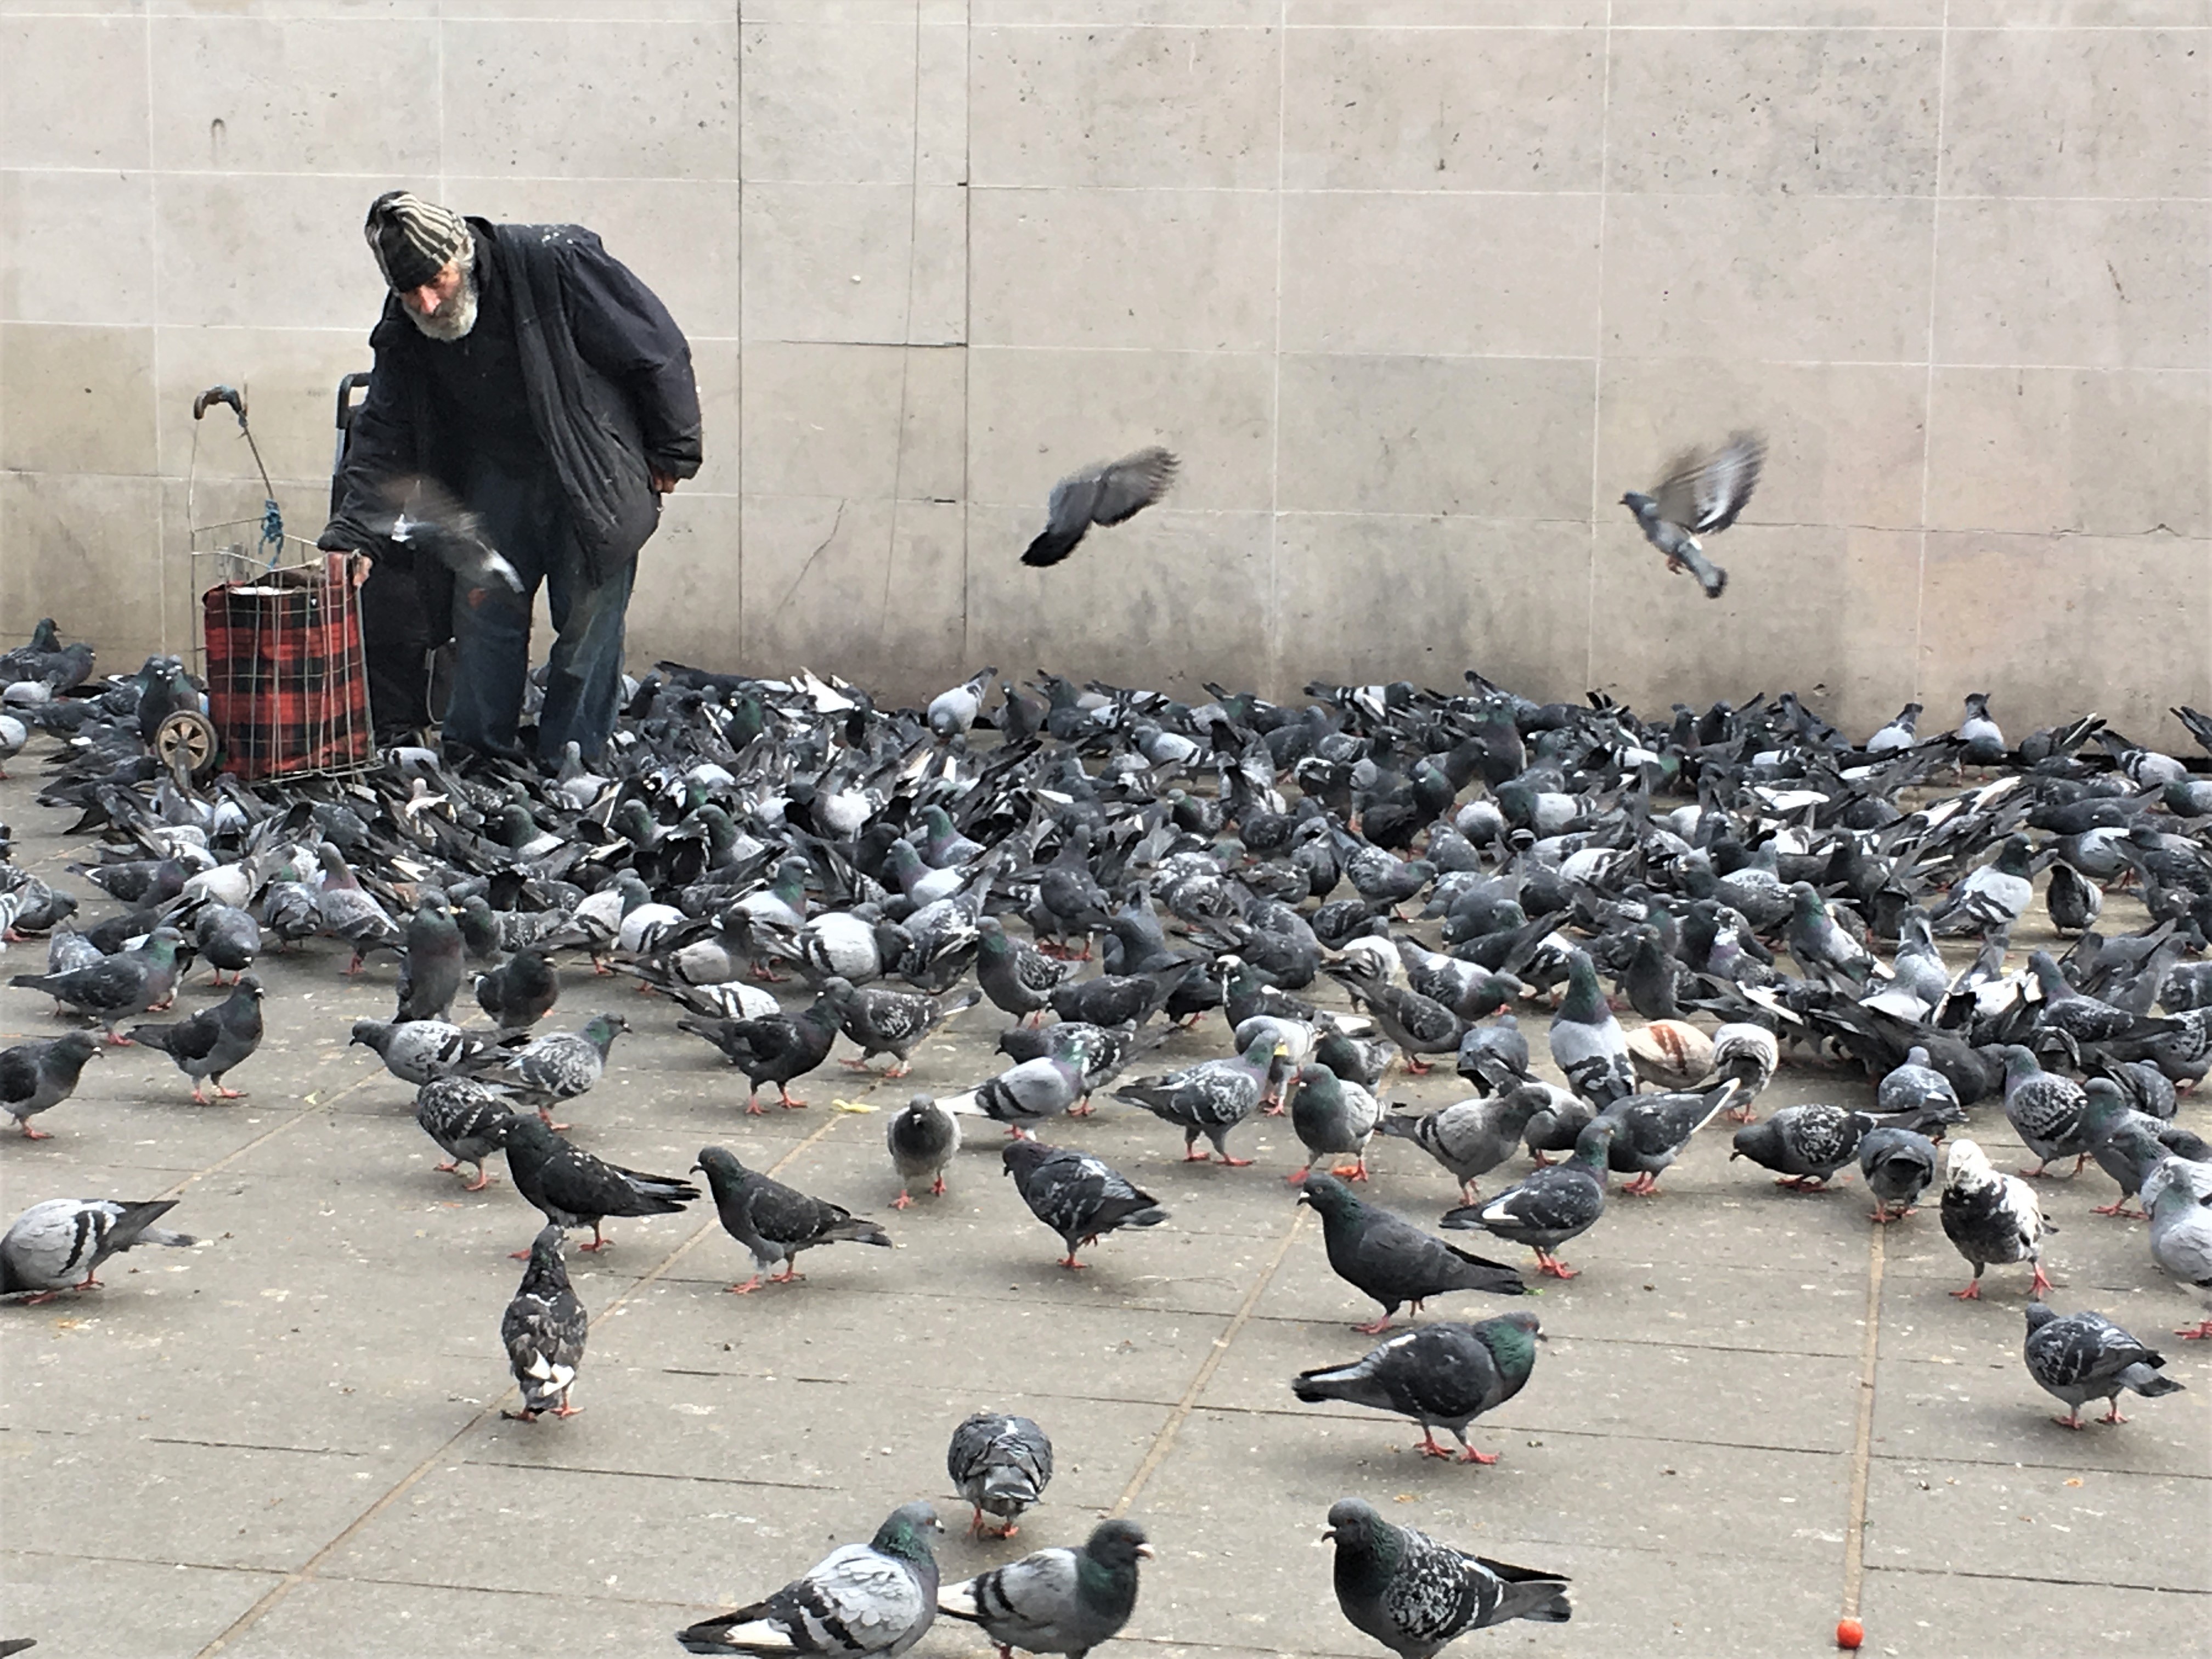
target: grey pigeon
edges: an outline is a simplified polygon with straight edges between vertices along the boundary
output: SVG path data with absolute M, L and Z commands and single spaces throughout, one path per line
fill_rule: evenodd
M 2165 1363 L 2163 1357 L 2098 1313 L 2085 1311 L 2063 1316 L 2039 1300 L 2027 1306 L 2024 1358 L 2031 1377 L 2045 1391 L 2070 1407 L 2068 1416 L 2053 1420 L 2071 1430 L 2084 1428 L 2079 1407 L 2088 1400 L 2103 1398 L 2109 1407 L 2100 1421 L 2118 1425 L 2128 1420 L 2118 1410 L 2118 1395 L 2128 1390 L 2148 1399 L 2182 1391 L 2184 1384 L 2158 1374 Z
M 1755 433 L 1740 430 L 1710 454 L 1687 451 L 1668 464 L 1666 478 L 1650 495 L 1629 491 L 1620 502 L 1631 510 L 1646 539 L 1666 556 L 1669 571 L 1690 570 L 1709 598 L 1717 599 L 1726 587 L 1727 571 L 1705 559 L 1699 538 L 1729 528 L 1747 502 L 1758 481 L 1765 454 L 1764 440 Z
M 760 1288 L 763 1269 L 781 1262 L 784 1270 L 768 1282 L 791 1283 L 801 1279 L 794 1265 L 800 1251 L 835 1242 L 852 1242 L 890 1248 L 892 1241 L 879 1225 L 836 1206 L 806 1195 L 747 1168 L 724 1147 L 704 1147 L 694 1169 L 705 1173 L 724 1229 L 752 1254 L 756 1269 L 750 1279 L 727 1288 L 741 1295 Z
M 1049 1438 L 1037 1424 L 1025 1416 L 978 1412 L 965 1419 L 955 1429 L 947 1449 L 947 1470 L 955 1487 L 972 1507 L 971 1533 L 980 1536 L 986 1531 L 986 1513 L 991 1517 L 993 1536 L 1012 1537 L 1022 1516 L 1039 1501 L 1054 1473 L 1053 1450 Z
M 949 1110 L 968 1115 L 982 1115 L 1006 1125 L 1018 1139 L 1037 1122 L 1073 1111 L 1085 1094 L 1089 1048 L 1086 1042 L 1078 1037 L 1048 1053 L 1011 1066 L 964 1094 L 948 1097 L 941 1103 Z
M 483 1040 L 442 1021 L 396 1023 L 359 1019 L 352 1024 L 349 1043 L 371 1047 L 393 1077 L 418 1087 L 435 1079 L 458 1074 L 477 1061 L 488 1048 Z
M 78 1085 L 83 1065 L 102 1051 L 99 1041 L 85 1032 L 70 1032 L 56 1039 L 19 1044 L 0 1052 L 0 1108 L 15 1119 L 25 1139 L 48 1139 L 51 1133 L 33 1127 L 31 1119 L 71 1097 Z
M 587 1253 L 608 1247 L 603 1231 L 603 1219 L 677 1212 L 701 1194 L 689 1181 L 646 1174 L 609 1164 L 562 1139 L 536 1116 L 519 1113 L 509 1117 L 503 1143 L 516 1190 L 551 1223 L 563 1228 L 592 1226 L 595 1239 L 580 1249 Z
M 1054 486 L 1048 505 L 1048 524 L 1021 556 L 1024 565 L 1046 568 L 1065 560 L 1093 525 L 1116 526 L 1162 498 L 1173 483 L 1180 462 L 1166 448 L 1154 446 L 1067 477 Z
M 884 1074 L 892 1078 L 904 1076 L 911 1068 L 911 1053 L 927 1036 L 948 1018 L 981 1000 L 978 989 L 941 999 L 916 993 L 895 991 L 875 987 L 856 988 L 842 976 L 824 980 L 820 990 L 837 1012 L 842 1031 L 864 1050 L 859 1060 L 847 1063 L 864 1071 L 874 1055 L 889 1052 L 896 1061 Z
M 112 1044 L 127 1042 L 114 1029 L 121 1019 L 165 1006 L 173 996 L 177 976 L 177 948 L 184 943 L 181 933 L 166 925 L 156 927 L 138 948 L 106 957 L 98 963 L 58 975 L 15 975 L 8 982 L 11 987 L 40 990 L 61 1003 L 99 1020 Z
M 2127 1208 L 2129 1200 L 2138 1195 L 2142 1181 L 2166 1156 L 2177 1155 L 2201 1163 L 2212 1163 L 2212 1148 L 2192 1132 L 2134 1109 L 2120 1087 L 2108 1078 L 2096 1077 L 2084 1082 L 2087 1102 L 2082 1115 L 2081 1135 L 2100 1168 L 2120 1185 L 2120 1195 L 2112 1205 L 2093 1207 L 2093 1213 L 2144 1219 Z
M 2083 1117 L 2088 1102 L 2085 1089 L 2069 1079 L 2044 1071 L 2032 1050 L 2015 1043 L 2003 1048 L 2006 1068 L 2004 1114 L 2023 1143 L 2039 1158 L 2035 1170 L 2021 1171 L 2030 1178 L 2042 1177 L 2051 1158 L 2076 1155 L 2076 1172 L 2088 1155 L 2089 1144 L 2083 1137 Z
M 1291 1380 L 1296 1398 L 1307 1402 L 1334 1400 L 1405 1416 L 1422 1426 L 1425 1437 L 1418 1449 L 1425 1455 L 1449 1459 L 1451 1452 L 1434 1440 L 1435 1426 L 1449 1428 L 1462 1448 L 1462 1462 L 1495 1464 L 1498 1456 L 1474 1450 L 1466 1440 L 1468 1423 L 1517 1395 L 1533 1372 L 1540 1327 L 1535 1315 L 1517 1311 L 1472 1324 L 1443 1322 L 1404 1331 L 1348 1364 L 1309 1370 Z
M 1601 1109 L 1636 1091 L 1637 1081 L 1625 1034 L 1606 1004 L 1593 962 L 1588 953 L 1577 949 L 1567 952 L 1568 989 L 1549 1027 L 1552 1057 L 1575 1093 Z
M 1855 1160 L 1865 1133 L 1876 1125 L 1873 1115 L 1816 1101 L 1784 1106 L 1765 1121 L 1741 1127 L 1734 1134 L 1730 1161 L 1744 1157 L 1777 1173 L 1777 1184 L 1799 1192 L 1823 1188 L 1829 1178 Z
M 151 1224 L 175 1206 L 176 1200 L 143 1201 L 53 1199 L 33 1206 L 17 1218 L 0 1240 L 0 1296 L 24 1296 L 29 1304 L 50 1301 L 62 1288 L 99 1289 L 96 1269 L 112 1255 L 143 1243 L 180 1248 L 198 1243 L 191 1236 L 153 1228 Z
M 1479 1177 L 1504 1163 L 1514 1152 L 1531 1119 L 1551 1104 L 1550 1091 L 1532 1083 L 1521 1083 L 1500 1097 L 1458 1102 L 1427 1114 L 1391 1114 L 1380 1125 L 1385 1135 L 1414 1141 L 1460 1183 L 1462 1201 L 1473 1203 Z
M 495 1066 L 520 1095 L 535 1104 L 541 1118 L 556 1131 L 568 1127 L 551 1123 L 549 1107 L 555 1103 L 574 1099 L 589 1091 L 602 1077 L 615 1036 L 630 1030 L 626 1018 L 617 1013 L 603 1012 L 593 1017 L 577 1032 L 553 1032 L 538 1037 L 502 1062 L 495 1050 L 477 1063 L 480 1070 Z
M 1357 1083 L 1346 1083 L 1325 1066 L 1311 1063 L 1300 1068 L 1292 1077 L 1290 1115 L 1292 1129 L 1309 1153 L 1308 1164 L 1287 1178 L 1291 1185 L 1302 1182 L 1315 1161 L 1334 1155 L 1352 1157 L 1356 1161 L 1333 1171 L 1340 1178 L 1367 1181 L 1366 1146 L 1384 1118 L 1383 1108 L 1372 1094 Z
M 316 896 L 322 931 L 349 944 L 354 951 L 346 973 L 357 974 L 367 954 L 374 950 L 394 948 L 403 941 L 403 932 L 373 896 L 363 890 L 337 846 L 325 841 L 317 850 L 325 874 Z
M 1816 890 L 1808 883 L 1798 882 L 1790 888 L 1794 907 L 1784 933 L 1784 942 L 1808 980 L 1863 988 L 1873 974 L 1875 964 L 1871 953 L 1836 921 Z
M 1865 752 L 1870 755 L 1884 753 L 1912 747 L 1917 741 L 1916 726 L 1917 718 L 1923 710 L 1923 703 L 1909 702 L 1889 723 L 1875 732 L 1864 745 Z
M 936 1618 L 939 1577 L 927 1534 L 942 1529 L 931 1504 L 915 1502 L 895 1510 L 880 1526 L 869 1544 L 841 1546 L 800 1577 L 760 1601 L 679 1631 L 676 1639 L 694 1655 L 745 1654 L 778 1659 L 789 1656 L 819 1656 L 821 1659 L 896 1659 L 918 1642 Z
M 480 1191 L 489 1184 L 488 1157 L 504 1146 L 510 1112 L 507 1092 L 468 1078 L 447 1077 L 431 1079 L 417 1090 L 415 1115 L 419 1127 L 447 1154 L 447 1160 L 433 1167 L 440 1172 L 456 1171 L 462 1162 L 476 1165 L 476 1178 L 465 1185 L 464 1191 Z
M 1613 1102 L 1602 1115 L 1618 1126 L 1609 1145 L 1609 1168 L 1617 1172 L 1633 1176 L 1621 1190 L 1634 1196 L 1656 1194 L 1659 1177 L 1686 1146 L 1692 1135 L 1733 1102 L 1740 1086 L 1732 1080 L 1705 1091 L 1628 1096 Z
M 2212 1310 L 2212 1167 L 2170 1156 L 2153 1169 L 2142 1185 L 2142 1201 L 2150 1218 L 2150 1244 L 2153 1261 L 2168 1277 L 2198 1291 Z M 2178 1329 L 2175 1334 L 2187 1340 L 2212 1340 L 2212 1317 L 2207 1317 L 2194 1327 Z
M 544 1411 L 563 1419 L 577 1413 L 569 1398 L 586 1345 L 589 1317 L 570 1286 L 562 1256 L 562 1229 L 549 1224 L 534 1237 L 521 1281 L 502 1318 L 500 1334 L 522 1397 L 522 1410 L 501 1413 L 511 1420 L 532 1422 Z
M 1348 1622 L 1405 1659 L 1428 1659 L 1463 1633 L 1519 1619 L 1553 1623 L 1567 1622 L 1572 1615 L 1564 1575 L 1522 1568 L 1468 1553 L 1416 1530 L 1387 1522 L 1365 1500 L 1346 1498 L 1331 1505 L 1325 1538 L 1335 1543 L 1334 1582 L 1340 1607 Z
M 1332 1269 L 1348 1284 L 1382 1304 L 1383 1311 L 1376 1321 L 1355 1328 L 1370 1335 L 1387 1328 L 1400 1306 L 1410 1303 L 1416 1312 L 1425 1299 L 1451 1291 L 1476 1291 L 1508 1295 L 1521 1295 L 1528 1288 L 1517 1270 L 1447 1245 L 1385 1209 L 1362 1201 L 1342 1182 L 1327 1175 L 1309 1175 L 1301 1184 L 1299 1203 L 1310 1206 L 1322 1218 L 1325 1248 Z
M 1938 1152 L 1936 1143 L 1924 1134 L 1899 1126 L 1879 1126 L 1869 1130 L 1859 1143 L 1857 1156 L 1862 1173 L 1876 1203 L 1871 1218 L 1884 1224 L 1911 1213 L 1921 1195 L 1938 1174 Z
M 1201 1133 L 1212 1142 L 1224 1165 L 1245 1168 L 1252 1160 L 1231 1158 L 1225 1145 L 1227 1133 L 1247 1119 L 1277 1084 L 1286 1057 L 1273 1035 L 1262 1034 L 1245 1054 L 1232 1059 L 1210 1060 L 1175 1073 L 1139 1079 L 1115 1091 L 1114 1098 L 1138 1106 L 1185 1130 L 1186 1161 L 1206 1161 L 1209 1154 L 1195 1150 Z
M 1000 1010 L 1020 1019 L 1035 1016 L 1048 1006 L 1054 992 L 1080 970 L 1079 963 L 1053 960 L 1028 942 L 1009 936 L 996 917 L 985 916 L 977 922 L 979 942 L 976 970 L 979 989 Z
M 193 1100 L 206 1104 L 204 1086 L 212 1082 L 217 1099 L 239 1098 L 241 1091 L 224 1086 L 223 1077 L 257 1051 L 264 1032 L 261 1006 L 264 992 L 258 977 L 249 973 L 240 975 L 227 1000 L 175 1024 L 135 1026 L 127 1033 L 131 1042 L 165 1051 L 193 1084 Z
M 1974 1269 L 1969 1285 L 1950 1294 L 1961 1300 L 1980 1299 L 1980 1281 L 1986 1266 L 2029 1262 L 2033 1268 L 2032 1293 L 2039 1297 L 2052 1287 L 2040 1264 L 2040 1239 L 2054 1230 L 2043 1218 L 2033 1189 L 2022 1179 L 1996 1171 L 1975 1141 L 1962 1139 L 1951 1142 L 1947 1152 L 1940 1214 L 1945 1234 Z
M 465 945 L 443 892 L 429 888 L 409 919 L 404 933 L 403 961 L 398 983 L 397 1021 L 449 1018 L 453 1004 L 462 985 Z
M 957 1118 L 927 1094 L 917 1094 L 886 1123 L 887 1148 L 902 1180 L 902 1191 L 893 1207 L 903 1210 L 913 1202 L 910 1188 L 925 1178 L 930 1182 L 931 1196 L 941 1196 L 945 1191 L 945 1173 L 963 1139 Z
M 1536 1254 L 1539 1271 L 1565 1280 L 1579 1275 L 1553 1254 L 1559 1245 L 1589 1231 L 1603 1214 L 1607 1197 L 1606 1169 L 1609 1143 L 1616 1127 L 1610 1119 L 1601 1118 L 1583 1127 L 1572 1157 L 1562 1164 L 1540 1165 L 1520 1182 L 1483 1202 L 1448 1212 L 1440 1224 L 1448 1230 L 1480 1228 L 1504 1239 L 1528 1245 Z
M 939 1591 L 939 1611 L 980 1626 L 1003 1656 L 1014 1649 L 1080 1658 L 1119 1632 L 1133 1611 L 1138 1591 L 1139 1560 L 1155 1555 L 1141 1528 L 1125 1519 L 1109 1519 L 1096 1527 L 1081 1549 L 1062 1547 L 1042 1550 Z
M 230 905 L 210 902 L 201 907 L 192 919 L 195 951 L 214 969 L 214 982 L 220 987 L 225 972 L 235 975 L 252 968 L 261 947 L 261 928 L 250 912 Z
M 1076 1259 L 1076 1249 L 1124 1226 L 1150 1227 L 1168 1219 L 1168 1212 L 1117 1171 L 1090 1154 L 1051 1147 L 1032 1139 L 1017 1139 L 1002 1147 L 1002 1161 L 1027 1206 L 1038 1219 L 1060 1236 L 1068 1252 L 1059 1265 L 1076 1270 L 1087 1266 Z
M 943 739 L 970 730 L 980 714 L 983 699 L 998 671 L 995 666 L 986 666 L 965 682 L 933 698 L 925 710 L 925 718 L 933 734 Z
M 1955 1086 L 1941 1073 L 1930 1066 L 1929 1049 L 1917 1044 L 1908 1049 L 1905 1060 L 1886 1074 L 1877 1086 L 1876 1106 L 1881 1114 L 1893 1115 L 1929 1108 L 1959 1109 L 1959 1121 L 1965 1121 Z
M 478 976 L 474 988 L 478 1006 L 497 1024 L 502 1035 L 529 1030 L 557 1003 L 559 993 L 559 977 L 546 953 L 534 946 L 525 946 L 500 965 Z

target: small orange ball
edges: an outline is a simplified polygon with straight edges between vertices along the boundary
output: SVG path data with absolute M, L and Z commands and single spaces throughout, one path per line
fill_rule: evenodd
M 1835 1632 L 1836 1644 L 1841 1649 L 1855 1650 L 1861 1647 L 1864 1636 L 1863 1626 L 1857 1618 L 1846 1617 L 1839 1620 Z

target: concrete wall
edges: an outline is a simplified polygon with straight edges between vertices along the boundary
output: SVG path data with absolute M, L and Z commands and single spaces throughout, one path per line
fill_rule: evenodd
M 1403 676 L 1452 684 L 1466 665 L 1549 696 L 1601 686 L 1644 705 L 1790 686 L 1863 731 L 1915 696 L 1948 716 L 1963 690 L 1989 688 L 2008 728 L 2091 705 L 2148 734 L 2168 702 L 2212 702 L 2212 15 L 2208 0 L 206 0 L 0 2 L 0 632 L 52 611 L 118 662 L 192 641 L 188 526 L 258 509 L 242 447 L 212 420 L 199 433 L 199 501 L 185 507 L 192 393 L 216 379 L 245 385 L 290 523 L 311 534 L 323 516 L 334 380 L 364 360 L 380 289 L 357 229 L 369 198 L 398 184 L 489 216 L 585 222 L 660 291 L 695 341 L 711 459 L 648 549 L 632 623 L 635 648 L 769 672 L 806 663 L 906 694 L 932 691 L 981 661 L 1182 685 Z M 1677 445 L 1752 423 L 1772 437 L 1765 483 L 1717 553 L 1735 580 L 1719 604 L 1664 573 L 1614 501 Z M 1062 471 L 1158 439 L 1186 459 L 1174 500 L 1046 574 L 1016 562 Z

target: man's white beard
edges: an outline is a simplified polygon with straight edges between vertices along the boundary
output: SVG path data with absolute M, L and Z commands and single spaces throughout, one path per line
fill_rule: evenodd
M 402 307 L 420 331 L 433 340 L 451 343 L 466 337 L 472 329 L 478 315 L 478 296 L 471 263 L 462 264 L 460 287 L 453 299 L 441 305 L 435 313 L 426 315 L 410 307 Z

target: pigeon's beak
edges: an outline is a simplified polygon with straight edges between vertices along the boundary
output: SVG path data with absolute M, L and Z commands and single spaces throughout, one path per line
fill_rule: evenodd
M 702 1164 L 694 1163 L 688 1172 L 697 1173 L 704 1173 L 704 1167 Z
M 1337 1540 L 1338 1535 L 1334 1527 L 1324 1528 L 1316 1542 L 1330 1542 Z
M 1147 1543 L 1140 1543 L 1135 1547 L 1134 1553 L 1141 1559 L 1157 1559 L 1157 1552 Z

